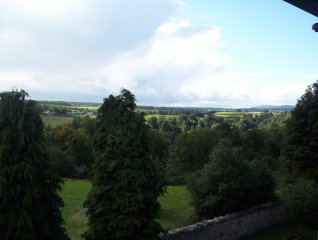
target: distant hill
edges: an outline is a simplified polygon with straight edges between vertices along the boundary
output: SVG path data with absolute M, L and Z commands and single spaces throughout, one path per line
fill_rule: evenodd
M 255 110 L 273 110 L 280 111 L 291 110 L 296 106 L 292 105 L 283 105 L 279 106 L 271 105 L 260 105 L 262 106 L 258 106 L 250 108 L 248 109 Z
M 164 107 L 144 106 L 137 106 L 141 109 L 154 110 L 166 110 L 185 111 L 235 111 L 239 110 L 244 111 L 262 111 L 266 110 L 271 111 L 287 111 L 291 110 L 296 106 L 292 105 L 282 105 L 278 106 L 274 105 L 260 105 L 262 106 L 257 106 L 249 108 L 228 108 L 208 107 Z

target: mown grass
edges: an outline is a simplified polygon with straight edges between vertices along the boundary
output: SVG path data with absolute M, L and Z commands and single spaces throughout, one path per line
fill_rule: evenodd
M 168 230 L 180 227 L 185 226 L 191 223 L 190 219 L 193 214 L 193 209 L 190 205 L 190 195 L 185 186 L 169 186 L 165 195 L 159 198 L 159 201 L 161 205 L 160 216 L 158 221 L 164 229 Z
M 87 218 L 83 209 L 83 204 L 87 197 L 87 195 L 91 188 L 91 182 L 84 180 L 65 180 L 63 188 L 61 195 L 64 201 L 63 216 L 65 222 L 65 226 L 68 234 L 72 240 L 77 240 L 82 239 L 81 236 L 87 228 Z
M 72 122 L 74 118 L 72 117 L 59 116 L 41 115 L 44 125 L 47 126 L 55 127 L 59 125 L 61 125 L 68 124 Z
M 87 228 L 87 218 L 82 206 L 91 188 L 90 182 L 85 180 L 66 180 L 61 195 L 64 200 L 65 206 L 63 210 L 63 217 L 65 221 L 65 226 L 69 235 L 72 240 L 78 240 L 82 239 L 81 236 Z M 164 229 L 168 230 L 179 227 L 185 226 L 191 223 L 190 219 L 193 213 L 193 209 L 188 202 L 190 198 L 189 193 L 184 186 L 169 186 L 165 195 L 160 197 L 159 201 L 162 207 L 160 211 L 160 217 L 158 221 L 163 227 Z M 296 239 L 301 236 L 307 240 L 312 240 L 316 239 L 316 231 L 302 226 L 292 222 L 285 222 L 269 228 L 254 235 L 241 239 L 244 240 L 279 240 Z
M 84 202 L 91 187 L 90 182 L 85 180 L 65 180 L 64 186 L 61 195 L 64 200 L 63 218 L 64 218 L 67 231 L 72 240 L 78 240 L 82 239 L 81 236 L 87 228 L 86 224 L 87 222 L 87 218 L 82 207 Z M 160 217 L 159 222 L 166 230 L 187 225 L 192 214 L 192 209 L 189 203 L 189 194 L 184 186 L 169 186 L 165 195 L 160 197 L 159 201 L 162 207 L 160 211 Z

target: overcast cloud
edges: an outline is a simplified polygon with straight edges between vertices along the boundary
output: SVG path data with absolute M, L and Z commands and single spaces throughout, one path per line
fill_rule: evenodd
M 187 13 L 187 5 L 184 1 L 168 0 L 135 0 L 127 6 L 126 0 L 0 0 L 0 78 L 1 90 L 7 90 L 13 87 L 24 88 L 34 99 L 51 100 L 92 101 L 99 102 L 109 94 L 117 94 L 122 87 L 128 88 L 137 96 L 138 104 L 164 106 L 201 106 L 240 107 L 261 104 L 281 104 L 290 103 L 302 90 L 304 83 L 299 81 L 287 87 L 283 83 L 274 86 L 265 84 L 255 93 L 255 79 L 265 79 L 273 74 L 266 72 L 232 73 L 228 74 L 227 70 L 233 61 L 226 51 L 227 42 L 222 33 L 221 27 L 210 24 L 198 25 L 192 24 L 191 19 Z M 270 98 L 262 91 L 267 88 L 273 93 Z

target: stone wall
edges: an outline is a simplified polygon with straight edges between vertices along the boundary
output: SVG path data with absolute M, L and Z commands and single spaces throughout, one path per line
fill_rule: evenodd
M 254 207 L 244 211 L 238 212 L 215 218 L 184 227 L 172 230 L 167 233 L 161 235 L 162 239 L 167 240 L 235 240 L 257 232 L 285 219 L 285 215 L 281 206 L 276 203 L 269 203 Z

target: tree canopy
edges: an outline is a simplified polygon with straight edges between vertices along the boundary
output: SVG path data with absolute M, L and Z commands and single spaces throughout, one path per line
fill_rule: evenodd
M 288 137 L 287 141 L 286 154 L 289 160 L 296 165 L 307 172 L 311 176 L 318 180 L 318 81 L 309 86 L 306 91 L 304 95 L 299 99 L 297 104 L 294 110 L 292 111 L 290 120 L 289 120 L 287 125 Z

